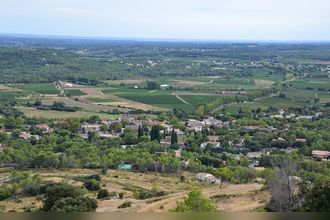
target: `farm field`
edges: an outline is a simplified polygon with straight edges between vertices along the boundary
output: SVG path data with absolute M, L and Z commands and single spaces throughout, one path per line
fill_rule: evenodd
M 304 103 L 295 101 L 291 99 L 285 98 L 271 97 L 273 98 L 268 98 L 257 101 L 257 103 L 259 103 L 268 107 L 272 107 L 271 106 L 283 109 L 286 109 L 292 107 L 296 107 L 300 106 L 301 107 L 305 105 Z
M 175 108 L 189 112 L 193 112 L 198 105 L 211 103 L 223 96 L 222 91 L 241 90 L 248 92 L 254 89 L 270 88 L 280 77 L 271 75 L 267 77 L 262 73 L 256 73 L 256 76 L 222 78 L 224 77 L 159 77 L 151 79 L 160 84 L 167 84 L 167 89 L 149 90 L 145 88 L 148 78 L 121 80 L 112 80 L 96 86 L 90 86 L 74 84 L 73 88 L 64 88 L 65 94 L 70 97 L 62 97 L 58 96 L 60 91 L 55 88 L 54 83 L 27 84 L 18 86 L 19 90 L 15 88 L 2 85 L 0 95 L 0 99 L 5 100 L 16 100 L 19 104 L 23 104 L 28 101 L 33 102 L 37 99 L 41 99 L 42 103 L 47 105 L 51 105 L 55 102 L 61 102 L 70 107 L 77 107 L 92 114 L 102 111 L 113 111 L 115 108 L 122 112 L 127 112 L 131 110 L 158 111 L 162 112 L 171 110 Z M 226 106 L 223 110 L 236 114 L 240 108 L 250 111 L 254 110 L 258 108 L 264 109 L 275 105 L 279 108 L 284 108 L 308 105 L 314 101 L 315 97 L 319 97 L 321 103 L 327 103 L 330 99 L 330 94 L 322 89 L 328 88 L 328 81 L 317 80 L 313 79 L 309 80 L 294 79 L 286 83 L 287 85 L 282 88 L 281 93 L 285 94 L 286 98 L 271 97 L 258 100 L 253 103 L 232 103 Z M 58 82 L 63 88 L 64 82 Z M 33 115 L 30 111 L 28 114 Z M 305 89 L 310 86 L 311 88 Z
M 241 109 L 246 111 L 250 111 L 258 109 L 258 108 L 263 109 L 267 109 L 268 107 L 268 106 L 261 103 L 255 102 L 251 102 L 253 103 L 245 103 L 231 104 L 227 105 L 224 107 L 224 111 L 228 112 L 232 114 L 237 114 L 240 110 Z
M 82 96 L 87 94 L 83 92 L 79 89 L 67 89 L 69 90 L 65 90 L 66 94 L 67 94 L 71 96 Z
M 297 80 L 290 82 L 290 85 L 292 85 L 292 87 L 299 89 L 307 89 L 324 90 L 330 90 L 330 80 L 328 79 L 300 79 L 302 80 Z
M 103 103 L 114 102 L 118 102 L 118 100 L 116 100 L 108 98 L 87 98 L 87 99 L 96 103 Z
M 0 100 L 11 100 L 16 99 L 14 98 L 20 95 L 20 94 L 16 92 L 6 92 L 0 91 Z
M 23 90 L 27 92 L 33 93 L 48 94 L 59 94 L 60 92 L 60 91 L 56 89 L 53 83 L 42 83 L 38 84 L 29 84 L 19 85 L 17 86 L 18 88 Z

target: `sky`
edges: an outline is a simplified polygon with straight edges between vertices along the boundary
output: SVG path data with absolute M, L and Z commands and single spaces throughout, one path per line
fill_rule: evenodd
M 0 34 L 20 34 L 66 36 L 89 37 L 147 39 L 209 40 L 250 41 L 330 41 L 330 0 L 0 0 Z

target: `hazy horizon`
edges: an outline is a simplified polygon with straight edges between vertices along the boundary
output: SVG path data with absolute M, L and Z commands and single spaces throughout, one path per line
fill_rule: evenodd
M 80 38 L 108 39 L 147 40 L 181 41 L 244 42 L 330 42 L 330 2 L 326 0 L 291 0 L 290 2 L 282 0 L 252 0 L 248 1 L 238 0 L 186 0 L 176 1 L 172 0 L 162 1 L 142 0 L 138 1 L 128 0 L 117 1 L 113 0 L 96 0 L 92 1 L 82 0 L 59 0 L 55 2 L 36 0 L 25 1 L 21 0 L 14 0 L 3 3 L 0 9 L 0 35 L 21 35 L 51 37 Z

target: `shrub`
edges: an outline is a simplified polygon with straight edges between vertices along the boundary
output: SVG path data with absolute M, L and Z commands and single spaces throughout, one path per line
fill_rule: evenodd
M 122 199 L 124 198 L 124 193 L 122 192 L 119 193 L 119 198 Z
M 127 208 L 131 207 L 132 204 L 131 201 L 125 201 L 124 203 L 117 207 L 120 209 Z
M 94 199 L 93 199 L 86 197 L 78 197 L 76 198 L 70 197 L 68 198 L 63 198 L 55 202 L 55 203 L 49 211 L 52 212 L 92 212 L 96 210 L 97 206 L 97 201 Z
M 180 181 L 183 182 L 185 182 L 186 179 L 185 176 L 181 175 L 180 177 Z
M 101 186 L 100 187 L 100 183 L 99 181 L 95 179 L 90 179 L 92 180 L 87 180 L 84 184 L 85 188 L 91 191 L 96 191 L 100 190 Z
M 10 189 L 6 188 L 0 188 L 0 201 L 2 201 L 8 199 L 12 196 L 12 193 Z
M 84 192 L 81 188 L 76 187 L 65 184 L 55 184 L 48 187 L 46 187 L 45 199 L 44 201 L 43 210 L 45 211 L 49 211 L 53 207 L 56 202 L 64 198 L 70 198 L 68 197 L 74 198 L 83 196 Z
M 96 174 L 89 176 L 88 179 L 94 179 L 98 181 L 101 181 L 101 176 L 97 174 Z
M 99 191 L 97 196 L 97 200 L 98 199 L 108 198 L 110 196 L 109 192 L 105 189 L 102 189 L 100 190 Z

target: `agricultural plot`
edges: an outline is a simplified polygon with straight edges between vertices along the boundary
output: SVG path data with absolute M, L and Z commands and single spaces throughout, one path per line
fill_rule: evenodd
M 153 90 L 139 89 L 125 88 L 121 88 L 119 89 L 115 88 L 113 89 L 106 89 L 102 90 L 102 93 L 107 94 L 109 94 L 117 96 L 150 96 L 165 95 L 169 95 L 173 92 L 169 90 Z
M 172 95 L 155 95 L 157 96 L 152 95 L 150 96 L 120 96 L 120 97 L 131 100 L 139 102 L 146 104 L 152 104 L 150 105 L 157 104 L 171 104 L 175 105 L 178 104 L 182 104 L 183 102 L 176 97 Z
M 314 100 L 315 96 L 318 92 L 316 91 L 311 90 L 307 90 L 292 88 L 284 88 L 282 91 L 282 93 L 286 94 L 287 97 L 296 101 L 300 102 L 304 102 L 309 103 Z
M 224 111 L 229 112 L 233 114 L 237 114 L 240 110 L 241 108 L 244 111 L 250 111 L 258 109 L 258 108 L 262 109 L 266 109 L 269 107 L 265 105 L 260 103 L 254 102 L 252 103 L 240 103 L 227 105 L 224 107 Z
M 79 89 L 71 89 L 69 90 L 65 90 L 65 93 L 70 96 L 82 96 L 87 94 L 83 92 Z
M 326 103 L 330 102 L 330 93 L 320 93 L 322 94 L 318 94 L 319 99 L 320 97 L 320 102 L 322 103 Z
M 330 90 L 330 80 L 328 79 L 300 79 L 302 80 L 297 80 L 290 82 L 290 86 L 291 86 L 298 89 L 308 89 L 313 90 L 311 89 L 318 90 Z
M 5 100 L 7 101 L 12 100 L 16 97 L 20 95 L 19 94 L 14 92 L 1 92 L 0 90 L 0 100 Z
M 181 98 L 190 104 L 194 106 L 196 106 L 202 103 L 209 103 L 214 101 L 220 97 L 214 96 L 210 96 L 194 95 L 179 95 Z
M 302 107 L 306 105 L 306 103 L 294 101 L 294 100 L 287 98 L 283 98 L 274 97 L 270 98 L 266 98 L 258 101 L 256 102 L 259 103 L 268 107 L 272 107 L 271 106 L 283 109 L 286 109 L 292 107 Z
M 18 88 L 31 93 L 49 94 L 59 94 L 60 92 L 60 91 L 56 89 L 53 83 L 41 83 L 39 84 L 29 84 L 19 85 Z
M 116 102 L 118 101 L 113 99 L 107 98 L 87 98 L 87 100 L 97 103 L 107 103 L 112 102 Z

